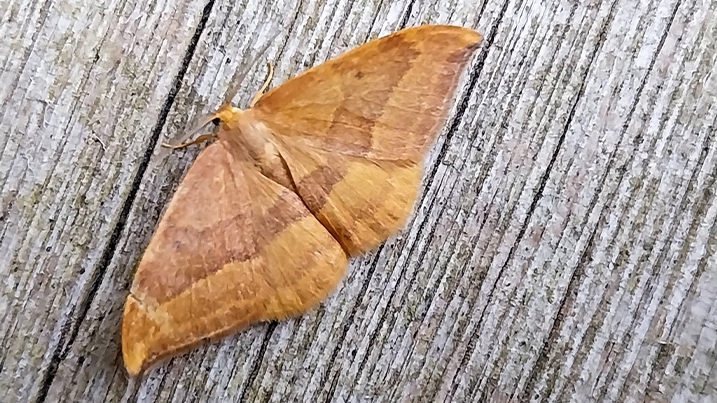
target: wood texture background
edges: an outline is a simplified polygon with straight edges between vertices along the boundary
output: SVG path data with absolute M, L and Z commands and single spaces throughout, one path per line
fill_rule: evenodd
M 374 401 L 717 402 L 717 199 L 715 183 L 717 176 L 717 0 L 607 0 L 571 1 L 387 0 L 183 0 L 161 1 L 107 0 L 0 1 L 0 387 L 3 402 L 135 402 Z M 481 30 L 487 38 L 460 85 L 456 105 L 429 158 L 421 197 L 405 230 L 362 258 L 354 259 L 339 289 L 318 308 L 298 318 L 278 323 L 260 324 L 167 363 L 140 379 L 128 380 L 119 353 L 119 320 L 134 268 L 162 210 L 197 151 L 195 147 L 165 156 L 155 154 L 160 141 L 180 135 L 198 116 L 219 106 L 236 67 L 253 56 L 270 30 L 280 31 L 265 57 L 277 62 L 274 84 L 374 37 L 405 27 L 429 22 L 459 24 Z M 261 60 L 244 81 L 235 102 L 243 107 L 266 74 Z

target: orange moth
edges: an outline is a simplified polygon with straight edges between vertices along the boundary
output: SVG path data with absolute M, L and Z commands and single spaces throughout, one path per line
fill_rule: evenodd
M 122 325 L 122 352 L 127 371 L 134 376 L 160 361 L 194 347 L 203 340 L 220 338 L 258 321 L 280 319 L 305 312 L 325 298 L 342 278 L 349 257 L 369 250 L 399 229 L 412 209 L 421 176 L 424 155 L 443 124 L 461 72 L 481 41 L 480 33 L 457 26 L 429 25 L 405 29 L 369 42 L 309 70 L 264 93 L 260 90 L 245 111 L 224 103 L 210 118 L 220 121 L 218 133 L 201 136 L 183 146 L 216 137 L 196 158 L 170 201 L 140 261 L 124 309 Z

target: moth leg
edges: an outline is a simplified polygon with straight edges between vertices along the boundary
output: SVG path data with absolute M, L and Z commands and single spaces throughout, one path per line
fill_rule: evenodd
M 164 141 L 161 146 L 173 149 L 177 149 L 186 147 L 195 144 L 199 144 L 203 142 L 216 137 L 216 133 L 206 133 L 208 134 L 203 134 L 199 136 L 193 140 L 183 143 L 175 145 L 170 144 L 165 142 Z
M 262 85 L 258 91 L 254 94 L 249 104 L 250 108 L 254 106 L 259 100 L 262 96 L 264 92 L 267 88 L 273 76 L 273 64 L 270 60 L 267 64 L 268 69 L 266 77 Z

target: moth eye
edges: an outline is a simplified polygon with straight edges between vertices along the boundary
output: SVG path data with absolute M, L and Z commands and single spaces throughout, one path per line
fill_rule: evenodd
M 217 118 L 212 119 L 211 122 L 213 125 L 218 126 L 220 124 L 221 120 L 221 119 L 217 117 Z

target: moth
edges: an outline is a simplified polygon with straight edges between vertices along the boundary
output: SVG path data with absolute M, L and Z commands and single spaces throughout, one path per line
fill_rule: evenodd
M 443 25 L 428 25 L 405 29 L 367 43 L 308 70 L 265 93 L 261 88 L 245 111 L 224 103 L 211 117 L 219 126 L 217 133 L 200 136 L 188 145 L 216 137 L 197 157 L 174 193 L 141 259 L 124 306 L 121 334 L 124 365 L 133 376 L 161 361 L 191 349 L 204 340 L 221 338 L 258 321 L 278 320 L 305 312 L 319 303 L 338 285 L 350 258 L 374 247 L 399 229 L 411 211 L 422 174 L 422 159 L 442 126 L 460 75 L 483 38 L 472 29 Z

